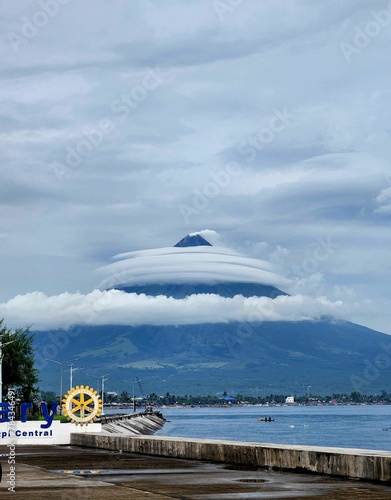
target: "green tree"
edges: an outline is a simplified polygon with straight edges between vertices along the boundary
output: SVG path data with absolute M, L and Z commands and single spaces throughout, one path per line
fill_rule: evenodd
M 19 398 L 23 401 L 33 401 L 38 394 L 38 390 L 35 386 L 38 382 L 38 372 L 34 367 L 34 360 L 33 335 L 29 333 L 29 328 L 21 328 L 11 331 L 3 324 L 3 320 L 0 320 L 0 337 L 1 341 L 4 346 L 3 351 L 2 376 L 3 383 L 2 390 L 3 400 L 6 395 L 9 387 L 15 387 Z
M 131 398 L 129 394 L 126 390 L 123 390 L 119 397 L 119 401 L 123 403 L 127 403 L 127 402 L 131 401 Z
M 58 397 L 54 391 L 41 391 L 41 397 L 42 401 L 44 401 L 48 403 L 56 402 L 58 401 Z

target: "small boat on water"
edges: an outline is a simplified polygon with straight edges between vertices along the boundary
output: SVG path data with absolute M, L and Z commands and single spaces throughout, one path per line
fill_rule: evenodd
M 270 417 L 261 417 L 257 420 L 259 421 L 266 422 L 271 422 L 275 420 Z

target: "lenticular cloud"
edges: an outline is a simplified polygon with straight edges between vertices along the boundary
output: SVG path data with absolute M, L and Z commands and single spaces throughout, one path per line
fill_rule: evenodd
M 271 264 L 265 261 L 246 257 L 232 250 L 223 247 L 207 246 L 194 246 L 190 247 L 170 247 L 151 250 L 136 251 L 115 256 L 118 261 L 104 267 L 99 270 L 105 278 L 100 285 L 99 289 L 109 289 L 121 285 L 142 285 L 152 283 L 166 284 L 171 283 L 216 283 L 231 282 L 256 283 L 280 287 L 290 283 L 285 279 L 273 272 Z

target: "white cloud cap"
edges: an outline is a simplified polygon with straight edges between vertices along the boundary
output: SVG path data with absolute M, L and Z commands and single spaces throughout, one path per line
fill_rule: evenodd
M 178 284 L 185 283 L 221 283 L 235 282 L 264 284 L 278 287 L 287 285 L 289 281 L 275 273 L 271 264 L 263 260 L 246 257 L 239 253 L 223 247 L 205 246 L 196 246 L 192 247 L 169 247 L 157 249 L 131 252 L 114 256 L 121 261 L 103 267 L 99 271 L 106 276 L 99 288 L 108 289 L 121 285 L 141 285 L 149 283 L 174 283 Z
M 23 324 L 32 324 L 34 330 L 44 330 L 62 328 L 67 328 L 73 325 L 129 325 L 133 326 L 149 324 L 154 325 L 180 325 L 235 322 L 274 321 L 296 321 L 318 319 L 324 316 L 340 317 L 348 311 L 342 301 L 333 302 L 324 297 L 312 298 L 303 295 L 289 296 L 280 296 L 274 299 L 263 297 L 254 297 L 246 298 L 240 295 L 230 298 L 226 298 L 212 294 L 201 294 L 189 296 L 184 299 L 176 299 L 164 296 L 151 297 L 144 294 L 127 293 L 119 290 L 100 291 L 96 289 L 87 295 L 65 293 L 54 296 L 47 296 L 39 291 L 18 296 L 0 305 L 0 314 L 9 326 L 19 326 Z

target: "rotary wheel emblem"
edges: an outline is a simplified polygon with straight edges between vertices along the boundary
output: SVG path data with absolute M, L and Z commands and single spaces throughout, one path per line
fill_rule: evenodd
M 101 414 L 102 408 L 102 402 L 98 395 L 97 391 L 90 387 L 81 385 L 69 390 L 62 401 L 62 408 L 68 419 L 77 425 L 87 425 L 92 422 Z

